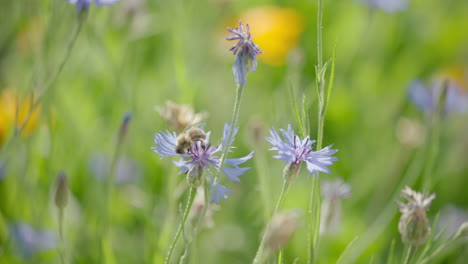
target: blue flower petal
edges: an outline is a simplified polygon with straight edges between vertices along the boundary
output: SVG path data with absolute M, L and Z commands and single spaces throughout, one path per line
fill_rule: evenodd
M 223 167 L 223 171 L 229 180 L 237 182 L 240 182 L 239 176 L 243 175 L 244 173 L 250 169 L 250 167 L 242 167 L 244 168 L 236 167 Z
M 228 196 L 226 195 L 234 193 L 233 191 L 218 183 L 213 191 L 212 198 L 211 196 L 210 202 L 214 202 L 218 204 L 219 204 L 221 199 L 223 199 L 227 200 L 228 198 Z M 211 183 L 211 187 L 213 187 L 213 179 L 210 179 Z

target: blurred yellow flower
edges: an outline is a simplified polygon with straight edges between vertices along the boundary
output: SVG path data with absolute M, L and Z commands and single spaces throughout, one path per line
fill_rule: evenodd
M 255 43 L 262 49 L 263 54 L 257 58 L 265 63 L 270 65 L 277 66 L 283 65 L 290 50 L 297 45 L 300 36 L 304 29 L 303 17 L 296 10 L 289 8 L 285 8 L 270 6 L 265 6 L 247 10 L 240 15 L 240 19 L 245 23 L 250 25 L 252 36 L 253 34 Z
M 441 70 L 436 74 L 435 79 L 442 80 L 448 80 L 452 82 L 458 87 L 464 91 L 468 91 L 468 70 L 459 65 L 452 65 Z
M 31 96 L 26 97 L 23 101 L 19 101 L 18 97 L 15 92 L 10 89 L 6 89 L 1 92 L 0 97 L 0 146 L 4 141 L 9 131 L 14 123 L 16 128 L 20 128 L 24 123 L 28 117 L 31 107 L 34 102 Z M 22 135 L 30 135 L 34 130 L 37 126 L 37 122 L 39 117 L 40 110 L 40 106 L 34 110 L 29 118 L 29 120 L 23 130 Z M 18 116 L 15 115 L 18 108 Z

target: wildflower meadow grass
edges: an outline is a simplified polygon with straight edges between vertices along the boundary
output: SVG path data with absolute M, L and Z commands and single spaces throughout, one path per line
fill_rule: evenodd
M 215 264 L 226 263 L 308 263 L 466 263 L 468 258 L 468 73 L 468 2 L 464 0 L 349 0 L 245 1 L 223 0 L 198 1 L 124 0 L 22 0 L 2 2 L 0 32 L 0 264 L 31 263 L 150 263 L 154 264 L 191 263 Z

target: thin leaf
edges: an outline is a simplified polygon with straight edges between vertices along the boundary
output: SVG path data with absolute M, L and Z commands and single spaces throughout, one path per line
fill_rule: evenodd
M 305 137 L 305 133 L 302 121 L 297 104 L 296 97 L 294 92 L 294 88 L 290 82 L 290 93 L 296 118 L 298 123 L 299 129 L 303 138 Z
M 339 257 L 336 263 L 336 264 L 340 264 L 342 261 L 347 252 L 349 251 L 358 239 L 360 237 L 356 236 L 352 241 L 350 241 L 344 250 Z
M 415 262 L 416 263 L 418 263 L 424 258 L 431 248 L 432 244 L 432 242 L 438 240 L 443 231 L 440 232 L 436 235 L 433 234 L 435 233 L 434 231 L 436 227 L 440 216 L 440 211 L 436 216 L 433 223 L 432 227 L 432 231 L 428 240 L 425 244 L 423 251 L 421 253 Z
M 394 260 L 394 255 L 395 243 L 396 245 L 395 239 L 392 239 L 392 240 L 389 253 L 387 260 L 387 264 L 393 264 Z
M 310 135 L 310 131 L 309 118 L 307 109 L 308 109 L 306 100 L 306 96 L 304 95 L 303 94 L 302 103 L 302 119 L 304 122 L 304 128 L 305 132 L 304 135 L 302 135 L 304 139 L 307 135 Z
M 326 96 L 324 110 L 323 114 L 324 116 L 327 110 L 331 94 L 332 89 L 333 87 L 335 71 L 335 67 L 336 49 L 336 43 L 333 51 L 333 55 L 331 61 L 331 69 L 328 87 L 327 88 L 327 94 Z

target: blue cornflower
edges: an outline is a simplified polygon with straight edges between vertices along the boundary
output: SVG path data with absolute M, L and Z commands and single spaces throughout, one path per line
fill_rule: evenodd
M 80 11 L 83 9 L 88 10 L 91 3 L 92 2 L 97 6 L 109 5 L 119 1 L 121 0 L 65 0 L 74 5 L 76 5 L 78 11 Z
M 162 158 L 175 156 L 179 157 L 179 161 L 174 161 L 174 164 L 181 169 L 179 172 L 187 174 L 190 183 L 192 178 L 198 179 L 194 183 L 199 184 L 201 181 L 201 175 L 204 170 L 209 170 L 210 167 L 219 168 L 220 160 L 219 154 L 223 148 L 223 144 L 227 144 L 229 134 L 232 128 L 230 124 L 225 124 L 224 129 L 222 143 L 216 146 L 210 144 L 210 132 L 206 133 L 206 138 L 202 139 L 196 140 L 189 145 L 182 151 L 175 151 L 180 150 L 179 139 L 185 134 L 177 135 L 174 131 L 171 135 L 170 131 L 160 132 L 155 135 L 155 140 L 156 146 L 151 149 L 163 157 Z M 224 162 L 231 167 L 223 166 L 222 171 L 230 181 L 240 182 L 239 177 L 249 170 L 249 167 L 238 167 L 253 157 L 253 151 L 246 156 L 241 158 L 227 159 Z M 221 198 L 227 199 L 227 193 L 234 193 L 224 186 L 217 183 L 210 202 L 215 202 L 219 204 Z M 239 128 L 233 130 L 232 142 L 237 133 Z M 235 147 L 229 147 L 231 151 Z
M 313 140 L 310 140 L 308 136 L 302 140 L 297 136 L 294 133 L 290 125 L 288 125 L 288 130 L 279 129 L 284 139 L 284 141 L 273 127 L 270 131 L 271 137 L 267 137 L 266 140 L 271 143 L 274 147 L 269 150 L 278 150 L 278 155 L 273 156 L 274 158 L 284 160 L 287 165 L 286 169 L 290 171 L 292 178 L 297 174 L 302 161 L 306 162 L 308 172 L 317 176 L 318 172 L 330 173 L 328 166 L 332 166 L 333 162 L 339 160 L 335 157 L 331 157 L 339 150 L 335 149 L 331 149 L 332 145 L 330 145 L 318 151 L 314 151 L 313 144 L 317 141 Z M 285 176 L 287 176 L 287 171 L 285 171 Z
M 246 81 L 246 74 L 251 73 L 255 71 L 257 67 L 257 55 L 262 53 L 258 46 L 253 42 L 252 37 L 250 33 L 250 26 L 247 24 L 245 25 L 246 29 L 245 31 L 244 26 L 240 20 L 236 29 L 228 27 L 228 31 L 234 35 L 226 37 L 227 40 L 239 40 L 235 45 L 230 48 L 234 55 L 236 55 L 236 59 L 232 69 L 234 76 L 235 82 L 241 85 L 245 85 Z
M 389 13 L 398 12 L 402 11 L 406 9 L 408 5 L 408 0 L 356 0 L 358 1 L 367 4 L 370 9 L 380 9 L 384 11 Z
M 132 158 L 125 157 L 121 157 L 116 161 L 115 174 L 115 184 L 124 184 L 134 182 L 140 178 L 141 174 L 139 168 Z M 101 181 L 105 181 L 106 177 L 109 177 L 111 162 L 110 157 L 103 153 L 97 153 L 92 155 L 88 161 L 88 168 L 90 175 Z
M 428 114 L 434 114 L 438 109 L 438 103 L 442 104 L 440 109 L 444 115 L 453 112 L 457 112 L 461 113 L 468 112 L 468 94 L 462 92 L 461 88 L 453 81 L 449 81 L 445 84 L 439 81 L 435 82 L 430 86 L 427 86 L 419 80 L 415 80 L 409 85 L 408 94 L 410 100 L 422 111 Z
M 17 249 L 21 256 L 25 258 L 30 258 L 39 252 L 55 249 L 57 245 L 57 236 L 55 232 L 49 231 L 36 231 L 30 226 L 24 223 L 17 223 L 9 227 L 9 230 L 14 242 Z

